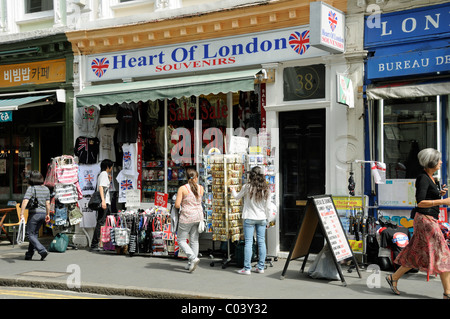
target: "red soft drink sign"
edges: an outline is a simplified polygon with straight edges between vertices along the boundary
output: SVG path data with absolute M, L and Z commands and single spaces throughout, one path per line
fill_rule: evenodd
M 154 202 L 155 206 L 163 207 L 167 208 L 168 200 L 168 194 L 166 193 L 159 192 L 155 192 L 155 200 Z

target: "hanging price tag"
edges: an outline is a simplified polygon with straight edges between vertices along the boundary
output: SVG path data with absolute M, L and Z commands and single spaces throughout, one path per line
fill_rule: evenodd
M 163 207 L 167 208 L 168 200 L 168 195 L 167 193 L 155 192 L 155 200 L 154 202 L 155 206 Z

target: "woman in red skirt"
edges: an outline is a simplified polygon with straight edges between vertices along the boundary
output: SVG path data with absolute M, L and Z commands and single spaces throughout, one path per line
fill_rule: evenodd
M 443 184 L 441 190 L 432 175 L 440 168 L 442 163 L 440 152 L 430 147 L 419 152 L 418 157 L 420 165 L 425 169 L 416 179 L 416 200 L 417 204 L 416 213 L 414 220 L 414 232 L 410 242 L 397 257 L 394 262 L 400 266 L 395 273 L 386 277 L 386 279 L 393 293 L 397 295 L 400 295 L 397 285 L 399 279 L 407 272 L 413 268 L 426 271 L 428 276 L 439 274 L 444 290 L 444 299 L 450 299 L 450 252 L 438 222 L 439 210 L 439 205 L 450 205 L 450 198 L 440 199 L 448 191 Z

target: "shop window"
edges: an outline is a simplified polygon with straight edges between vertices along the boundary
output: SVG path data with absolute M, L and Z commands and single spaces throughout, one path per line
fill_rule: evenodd
M 380 102 L 380 107 L 382 123 L 382 151 L 381 158 L 383 158 L 386 165 L 386 178 L 393 179 L 415 178 L 421 169 L 417 157 L 418 152 L 425 148 L 437 148 L 438 135 L 438 107 L 436 97 L 420 97 L 412 98 L 384 100 Z
M 205 154 L 213 147 L 223 152 L 224 148 L 224 139 L 228 125 L 234 122 L 233 129 L 254 127 L 257 133 L 261 125 L 258 97 L 252 92 L 240 92 L 231 94 L 215 94 L 195 96 L 167 100 L 167 125 L 165 127 L 164 100 L 150 101 L 144 106 L 142 114 L 143 121 L 142 136 L 142 202 L 153 203 L 155 192 L 165 192 L 165 180 L 167 180 L 167 190 L 170 199 L 177 191 L 179 186 L 186 183 L 186 168 L 191 167 L 202 166 L 202 156 L 197 158 L 194 156 Z M 165 136 L 167 140 L 168 150 L 167 159 L 167 179 L 165 175 L 164 148 Z M 200 140 L 196 141 L 196 122 L 198 126 L 197 137 Z M 198 144 L 198 151 L 194 150 Z M 167 135 L 164 134 L 167 126 Z M 229 103 L 228 98 L 233 100 Z

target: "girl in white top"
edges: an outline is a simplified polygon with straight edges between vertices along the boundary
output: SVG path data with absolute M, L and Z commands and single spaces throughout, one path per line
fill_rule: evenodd
M 264 176 L 261 172 L 261 168 L 257 166 L 253 168 L 250 172 L 248 183 L 244 185 L 238 194 L 233 187 L 230 187 L 233 196 L 237 199 L 244 197 L 244 203 L 242 217 L 244 221 L 244 236 L 245 240 L 244 255 L 244 268 L 238 271 L 239 274 L 251 275 L 251 261 L 253 242 L 253 234 L 256 229 L 256 233 L 258 246 L 259 260 L 254 272 L 260 273 L 264 273 L 266 253 L 265 234 L 268 213 L 269 195 L 270 195 L 269 188 Z
M 198 173 L 196 170 L 189 168 L 186 172 L 188 179 L 188 183 L 180 187 L 178 191 L 175 203 L 175 208 L 179 209 L 181 208 L 177 233 L 179 246 L 186 254 L 188 258 L 188 268 L 189 272 L 193 272 L 196 268 L 200 260 L 198 257 L 199 248 L 198 237 L 199 239 L 198 227 L 199 223 L 203 218 L 202 198 L 204 191 L 202 186 L 198 184 Z M 190 240 L 188 245 L 187 241 L 188 237 Z

